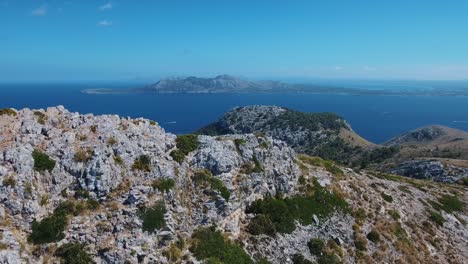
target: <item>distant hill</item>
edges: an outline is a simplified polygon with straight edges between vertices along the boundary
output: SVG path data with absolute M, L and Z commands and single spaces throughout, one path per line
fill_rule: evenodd
M 351 127 L 344 119 L 337 115 L 332 113 L 305 113 L 275 106 L 248 106 L 235 108 L 225 114 L 217 121 L 197 131 L 196 133 L 210 135 L 239 134 L 249 133 L 264 134 L 285 141 L 298 152 L 319 156 L 344 163 L 349 163 L 356 160 L 364 150 L 374 149 L 375 145 L 361 137 L 353 131 Z
M 195 77 L 163 79 L 151 85 L 149 85 L 143 89 L 145 91 L 161 93 L 211 93 L 252 92 L 272 92 L 284 89 L 289 89 L 294 88 L 287 84 L 276 81 L 265 81 L 255 82 L 228 75 L 220 75 L 213 78 L 203 78 Z
M 432 157 L 441 158 L 464 159 L 468 159 L 468 133 L 463 131 L 439 125 L 433 125 L 424 127 L 405 133 L 390 140 L 383 145 L 389 146 L 401 146 L 401 154 L 403 158 L 416 157 Z

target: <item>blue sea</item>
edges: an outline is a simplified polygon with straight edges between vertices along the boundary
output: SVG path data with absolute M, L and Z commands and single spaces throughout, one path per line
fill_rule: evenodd
M 148 118 L 156 121 L 169 132 L 179 134 L 193 131 L 216 120 L 225 112 L 234 107 L 257 104 L 266 105 L 275 105 L 306 112 L 335 112 L 349 121 L 355 131 L 365 138 L 376 143 L 381 143 L 404 132 L 426 125 L 439 124 L 468 131 L 468 97 L 420 96 L 362 96 L 327 94 L 168 94 L 118 94 L 96 95 L 80 93 L 81 89 L 94 88 L 129 88 L 140 87 L 144 84 L 55 84 L 0 84 L 0 108 L 9 107 L 20 109 L 25 107 L 34 108 L 45 108 L 49 106 L 63 105 L 71 111 L 76 111 L 82 113 L 105 114 L 117 114 L 123 116 Z M 375 86 L 379 89 L 384 86 L 380 84 Z

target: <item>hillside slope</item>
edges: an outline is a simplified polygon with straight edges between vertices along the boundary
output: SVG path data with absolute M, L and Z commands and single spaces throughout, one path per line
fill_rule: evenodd
M 282 141 L 267 136 L 250 134 L 218 136 L 176 136 L 165 132 L 156 122 L 145 119 L 128 119 L 113 115 L 92 116 L 72 113 L 61 107 L 52 107 L 45 110 L 5 110 L 0 112 L 0 263 L 143 263 L 271 263 L 408 263 L 463 263 L 468 257 L 468 238 L 466 205 L 468 199 L 465 187 L 427 182 L 364 171 L 358 173 L 317 158 L 297 154 Z
M 234 108 L 226 113 L 217 121 L 197 131 L 200 134 L 215 135 L 253 133 L 262 134 L 285 141 L 298 152 L 321 157 L 345 163 L 349 163 L 364 150 L 372 149 L 375 145 L 362 138 L 354 132 L 346 121 L 337 115 L 332 113 L 304 113 L 284 108 L 273 106 L 248 106 Z

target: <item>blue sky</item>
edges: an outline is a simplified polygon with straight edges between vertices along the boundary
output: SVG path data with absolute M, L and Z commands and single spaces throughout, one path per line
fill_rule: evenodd
M 195 75 L 210 76 L 224 73 L 258 79 L 303 79 L 326 78 L 391 79 L 468 79 L 468 1 L 402 0 L 383 1 L 369 0 L 290 0 L 238 0 L 234 1 L 212 0 L 165 0 L 71 1 L 0 0 L 0 82 L 21 81 L 142 80 L 155 80 L 161 77 Z

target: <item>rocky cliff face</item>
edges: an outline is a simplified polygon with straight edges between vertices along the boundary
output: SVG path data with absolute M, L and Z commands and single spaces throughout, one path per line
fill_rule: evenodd
M 61 106 L 40 110 L 7 111 L 0 118 L 0 263 L 90 263 L 198 263 L 208 260 L 229 263 L 305 263 L 300 261 L 340 261 L 346 263 L 368 262 L 461 263 L 468 258 L 467 243 L 466 188 L 406 179 L 390 175 L 365 172 L 358 173 L 315 158 L 297 154 L 282 141 L 258 134 L 211 136 L 198 136 L 192 141 L 165 132 L 156 122 L 145 119 L 130 119 L 112 115 L 93 116 L 69 112 Z M 274 108 L 269 115 L 281 114 L 284 110 Z M 219 236 L 210 226 L 223 233 Z M 216 243 L 203 243 L 217 238 Z

